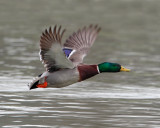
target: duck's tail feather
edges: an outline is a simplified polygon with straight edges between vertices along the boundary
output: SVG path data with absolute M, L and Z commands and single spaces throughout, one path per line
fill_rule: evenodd
M 37 86 L 39 83 L 40 78 L 41 80 L 41 75 L 43 74 L 40 74 L 40 75 L 32 79 L 34 80 L 29 83 L 28 82 L 28 86 L 30 90 L 32 89 L 39 88 Z

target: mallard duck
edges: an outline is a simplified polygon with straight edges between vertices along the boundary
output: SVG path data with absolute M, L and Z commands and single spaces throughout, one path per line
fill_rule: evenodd
M 101 29 L 98 25 L 90 25 L 89 27 L 85 27 L 75 32 L 66 40 L 64 44 L 62 44 L 62 38 L 65 31 L 65 29 L 62 30 L 61 27 L 54 26 L 53 31 L 51 27 L 47 30 L 47 28 L 42 34 L 40 40 L 40 59 L 44 65 L 46 69 L 46 71 L 37 77 L 30 83 L 28 84 L 29 88 L 29 89 L 40 88 L 52 87 L 59 88 L 67 86 L 72 84 L 78 82 L 82 81 L 96 75 L 100 73 L 109 72 L 116 72 L 125 71 L 127 72 L 131 70 L 126 68 L 117 63 L 104 62 L 99 64 L 95 64 L 91 65 L 83 64 L 83 60 L 86 55 L 93 44 L 97 36 L 97 35 Z

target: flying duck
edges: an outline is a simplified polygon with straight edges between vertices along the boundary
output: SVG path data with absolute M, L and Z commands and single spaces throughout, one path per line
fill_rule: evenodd
M 101 29 L 98 25 L 90 25 L 89 27 L 85 27 L 75 32 L 66 40 L 64 44 L 62 42 L 62 38 L 65 31 L 65 29 L 61 29 L 61 26 L 57 27 L 56 25 L 52 30 L 51 26 L 48 30 L 46 29 L 42 34 L 40 40 L 40 53 L 39 51 L 40 59 L 46 69 L 46 71 L 37 77 L 34 78 L 32 82 L 28 84 L 29 89 L 50 87 L 59 88 L 67 86 L 72 84 L 78 82 L 82 81 L 96 75 L 100 73 L 109 72 L 116 72 L 125 71 L 127 72 L 131 70 L 126 68 L 117 63 L 104 62 L 99 64 L 94 64 L 90 65 L 86 64 L 83 63 L 83 60 L 86 55 L 96 39 L 97 35 Z

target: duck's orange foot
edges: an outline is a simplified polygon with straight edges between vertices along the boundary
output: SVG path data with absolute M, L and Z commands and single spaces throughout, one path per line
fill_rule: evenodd
M 45 82 L 42 84 L 38 84 L 37 87 L 40 88 L 46 88 L 47 87 L 47 83 L 45 79 Z

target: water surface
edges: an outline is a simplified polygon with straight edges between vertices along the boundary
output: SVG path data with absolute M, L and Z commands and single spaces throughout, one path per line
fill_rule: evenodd
M 117 1 L 105 0 L 63 0 L 56 1 L 42 0 L 29 0 L 25 1 L 17 0 L 12 1 L 1 0 L 0 3 L 0 88 L 0 127 L 5 128 L 29 128 L 38 127 L 55 128 L 59 127 L 64 128 L 102 128 L 156 128 L 160 127 L 160 88 L 159 90 L 160 82 L 160 35 L 160 1 L 152 0 L 141 0 L 137 1 L 133 0 L 121 0 Z M 33 77 L 41 73 L 45 70 L 39 59 L 38 53 L 39 51 L 39 39 L 42 31 L 50 26 L 57 24 L 67 28 L 67 32 L 64 36 L 64 40 L 74 31 L 83 26 L 91 24 L 100 24 L 102 29 L 95 43 L 87 57 L 84 59 L 85 63 L 96 64 L 106 61 L 116 62 L 133 70 L 132 72 L 114 73 L 107 73 L 101 74 L 82 82 L 74 84 L 64 88 L 55 88 L 28 90 L 27 83 L 31 81 Z

